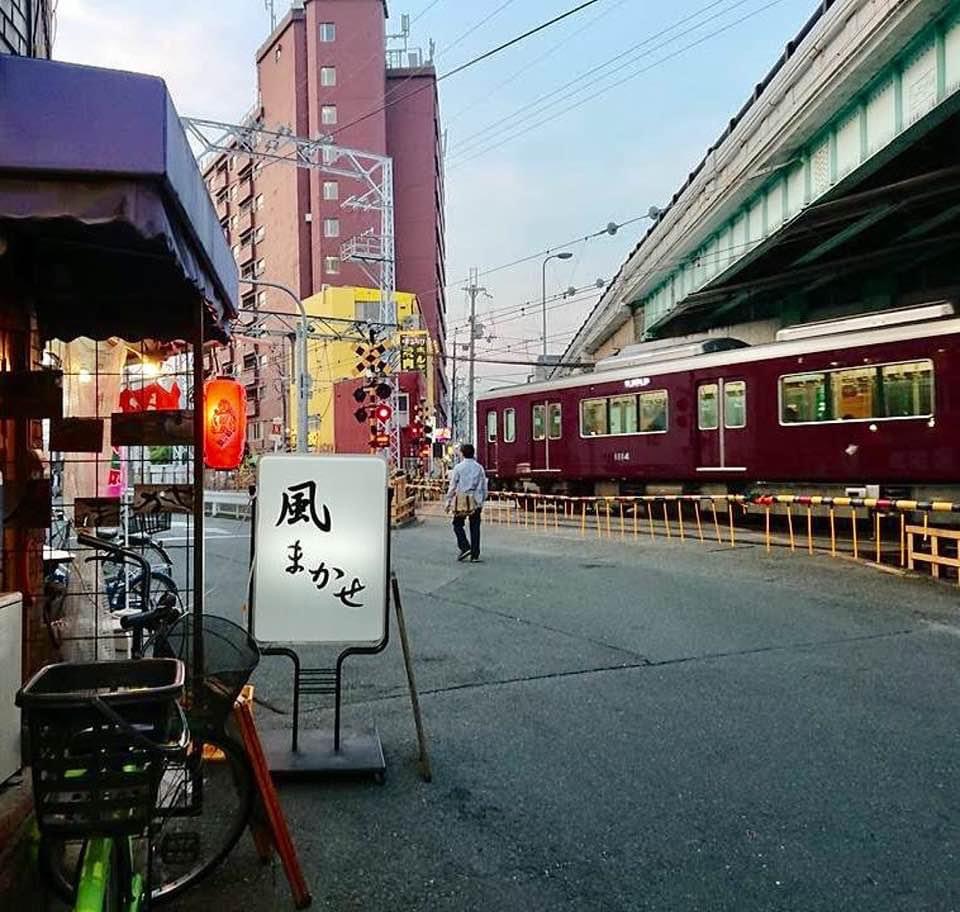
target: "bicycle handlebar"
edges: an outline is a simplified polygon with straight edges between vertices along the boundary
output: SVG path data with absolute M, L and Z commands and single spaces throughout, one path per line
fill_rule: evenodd
M 94 549 L 118 555 L 139 565 L 142 571 L 141 582 L 141 605 L 148 605 L 152 572 L 149 562 L 141 555 L 136 552 L 119 546 L 102 538 L 78 531 L 77 536 L 78 543 Z

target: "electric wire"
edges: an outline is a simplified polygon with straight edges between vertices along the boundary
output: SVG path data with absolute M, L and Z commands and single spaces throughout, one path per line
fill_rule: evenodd
M 712 9 L 730 3 L 730 0 L 713 0 L 711 2 L 632 45 L 625 50 L 580 73 L 576 76 L 558 87 L 519 107 L 510 114 L 499 119 L 453 144 L 453 149 L 467 145 L 474 139 L 487 134 L 492 130 L 515 119 L 530 109 L 572 87 L 577 87 L 574 94 L 605 78 L 648 53 L 648 51 L 638 54 L 619 67 L 587 83 L 582 81 L 663 37 L 681 26 L 686 24 Z M 667 40 L 664 44 L 690 33 L 712 19 L 724 14 L 749 0 L 735 0 L 730 6 Z
M 449 167 L 454 169 L 507 144 L 573 110 L 635 78 L 648 72 L 764 12 L 786 1 L 784 0 L 771 0 L 758 8 L 718 28 L 603 88 L 552 114 L 520 130 L 505 138 L 471 153 L 453 163 Z
M 371 111 L 331 131 L 327 135 L 331 137 L 336 135 L 392 106 L 408 99 L 421 92 L 433 87 L 438 83 L 462 72 L 548 28 L 596 3 L 601 0 L 586 0 L 577 6 L 473 58 L 450 71 L 437 76 L 435 80 L 418 87 L 402 96 L 382 105 Z

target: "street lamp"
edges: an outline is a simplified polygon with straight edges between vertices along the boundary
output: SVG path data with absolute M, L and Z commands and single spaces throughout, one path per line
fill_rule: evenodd
M 304 306 L 298 295 L 289 287 L 283 284 L 264 280 L 255 280 L 241 277 L 239 281 L 257 287 L 263 287 L 276 289 L 288 295 L 295 303 L 299 311 L 300 319 L 296 329 L 296 352 L 295 357 L 297 376 L 298 404 L 297 453 L 304 453 L 308 451 L 307 441 L 308 433 L 308 414 L 311 380 L 307 358 L 307 341 L 309 333 L 309 320 Z
M 544 364 L 546 364 L 547 354 L 547 318 L 546 295 L 546 265 L 551 259 L 567 260 L 572 257 L 572 253 L 568 252 L 560 252 L 549 256 L 544 259 L 542 265 L 542 351 Z

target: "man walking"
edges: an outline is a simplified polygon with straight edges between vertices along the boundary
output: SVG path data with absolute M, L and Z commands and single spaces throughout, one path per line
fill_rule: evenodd
M 473 445 L 466 443 L 461 446 L 462 461 L 455 467 L 451 475 L 446 498 L 446 511 L 454 511 L 453 526 L 459 550 L 458 560 L 462 561 L 469 557 L 471 562 L 479 562 L 481 512 L 487 493 L 487 481 L 485 470 L 474 458 L 475 452 Z M 469 519 L 469 541 L 464 531 L 465 522 Z

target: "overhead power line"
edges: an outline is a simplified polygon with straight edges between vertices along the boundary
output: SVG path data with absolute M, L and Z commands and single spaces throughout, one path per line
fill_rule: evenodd
M 659 66 L 783 2 L 785 0 L 771 0 L 771 1 L 725 25 L 716 29 L 672 52 L 646 66 L 641 68 L 565 107 L 484 148 L 464 154 L 460 159 L 454 161 L 450 167 L 455 168 L 506 144 L 583 105 L 621 85 Z
M 660 46 L 675 40 L 744 3 L 749 0 L 735 0 L 732 5 L 699 22 L 662 43 L 640 54 L 633 54 L 640 49 L 644 48 L 714 8 L 730 3 L 730 0 L 711 0 L 713 1 L 630 46 L 625 50 L 578 74 L 573 78 L 554 89 L 522 105 L 511 113 L 485 126 L 481 129 L 453 143 L 453 150 L 469 145 L 472 140 L 480 136 L 489 135 L 490 131 L 519 117 L 532 108 L 572 87 L 577 87 L 571 95 L 609 76 Z M 606 69 L 623 58 L 631 58 L 618 67 L 589 81 L 585 82 L 588 78 Z
M 599 2 L 601 0 L 587 0 L 583 3 L 489 50 L 451 70 L 438 76 L 436 80 L 437 83 L 456 75 L 503 51 Z M 371 111 L 331 131 L 327 135 L 334 136 L 355 125 L 371 117 L 432 87 L 434 83 L 427 83 L 399 97 L 391 100 Z

